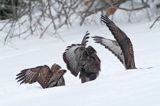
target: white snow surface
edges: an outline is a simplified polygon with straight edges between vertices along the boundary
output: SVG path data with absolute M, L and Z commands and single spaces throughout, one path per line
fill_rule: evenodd
M 129 36 L 134 46 L 135 58 L 136 65 L 138 69 L 130 70 L 125 70 L 125 68 L 113 54 L 99 44 L 94 43 L 93 39 L 90 38 L 88 45 L 92 45 L 96 49 L 99 56 L 101 60 L 101 71 L 97 79 L 93 81 L 82 84 L 81 85 L 79 77 L 75 77 L 68 71 L 64 76 L 66 84 L 65 86 L 50 88 L 46 89 L 42 89 L 38 83 L 32 84 L 24 84 L 20 85 L 15 81 L 16 76 L 20 71 L 24 69 L 46 64 L 50 66 L 54 63 L 60 64 L 62 68 L 66 69 L 66 65 L 63 60 L 62 55 L 66 48 L 73 43 L 80 43 L 84 35 L 87 30 L 91 33 L 90 36 L 94 36 L 95 35 L 113 39 L 113 37 L 110 32 L 106 26 L 102 24 L 92 25 L 87 25 L 82 27 L 76 26 L 69 29 L 63 29 L 60 34 L 64 41 L 61 40 L 57 37 L 48 37 L 41 39 L 34 37 L 29 38 L 26 40 L 19 39 L 15 39 L 8 43 L 4 46 L 2 41 L 0 45 L 0 106 L 67 106 L 160 106 L 160 25 L 158 21 L 152 30 L 148 27 L 153 23 L 151 22 L 127 23 L 119 22 L 115 19 L 116 24 Z

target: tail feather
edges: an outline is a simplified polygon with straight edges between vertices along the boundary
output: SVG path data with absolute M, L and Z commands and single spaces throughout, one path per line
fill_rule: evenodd
M 82 46 L 86 46 L 89 38 L 89 34 L 91 34 L 87 31 L 81 43 Z

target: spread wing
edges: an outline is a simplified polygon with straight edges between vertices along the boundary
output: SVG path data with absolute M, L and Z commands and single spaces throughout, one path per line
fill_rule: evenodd
M 103 16 L 102 14 L 101 19 L 107 26 L 113 35 L 120 47 L 122 51 L 124 56 L 125 64 L 126 69 L 134 69 L 136 68 L 134 58 L 134 53 L 132 45 L 132 43 L 125 33 L 117 26 L 106 16 Z
M 45 83 L 47 79 L 49 71 L 50 70 L 48 66 L 44 65 L 46 66 L 40 66 L 33 68 L 26 69 L 22 70 L 19 74 L 15 75 L 18 76 L 15 78 L 19 81 L 16 81 L 21 83 L 19 84 L 27 83 L 31 84 L 35 82 L 41 83 L 39 84 L 44 88 L 45 87 Z
M 67 67 L 71 72 L 74 76 L 77 76 L 80 71 L 79 63 L 79 59 L 81 54 L 80 52 L 81 46 L 80 44 L 74 44 L 72 45 L 67 47 L 67 48 L 63 54 L 63 59 L 67 66 Z
M 50 69 L 47 65 L 46 65 L 42 66 L 43 67 L 39 70 L 39 74 L 37 78 L 37 82 L 44 88 L 47 88 L 48 86 L 48 84 L 47 84 L 52 75 L 52 73 Z
M 37 81 L 37 77 L 40 69 L 41 69 L 41 67 L 37 67 L 35 68 L 25 69 L 20 72 L 20 73 L 16 75 L 16 77 L 17 75 L 16 80 L 19 80 L 16 82 L 20 82 L 20 84 L 24 83 L 28 83 L 31 84 Z
M 114 54 L 120 61 L 121 62 L 123 62 L 121 63 L 125 65 L 124 57 L 121 49 L 119 45 L 116 41 L 109 39 L 104 38 L 99 36 L 95 36 L 93 37 L 96 42 L 96 43 L 100 43 L 102 45 Z
M 67 65 L 67 67 L 71 72 L 74 76 L 77 76 L 81 69 L 81 65 L 80 67 L 79 62 L 81 56 L 85 49 L 85 47 L 88 41 L 89 36 L 87 35 L 89 35 L 88 31 L 87 31 L 81 43 L 82 44 L 72 44 L 72 45 L 67 47 L 67 48 L 63 54 L 63 59 L 64 61 Z

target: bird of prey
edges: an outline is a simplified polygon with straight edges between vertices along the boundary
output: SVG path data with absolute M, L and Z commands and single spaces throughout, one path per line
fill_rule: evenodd
M 52 87 L 65 85 L 65 81 L 63 77 L 64 73 L 65 75 L 66 70 L 62 69 L 61 68 L 58 64 L 53 64 L 51 68 L 51 69 L 46 65 L 42 66 L 38 66 L 33 68 L 30 68 L 22 70 L 19 74 L 15 75 L 17 76 L 16 79 L 17 80 L 19 80 L 16 82 L 20 82 L 20 84 L 26 83 L 31 84 L 35 82 L 38 82 L 42 87 L 43 88 L 47 88 Z
M 72 44 L 72 45 L 67 47 L 67 48 L 63 54 L 63 59 L 67 66 L 68 70 L 70 70 L 71 74 L 75 76 L 76 77 L 80 73 L 79 77 L 80 77 L 82 83 L 90 81 L 95 80 L 99 74 L 101 61 L 100 60 L 95 49 L 91 46 L 85 47 L 87 46 L 88 38 L 89 40 L 89 35 L 88 31 L 87 31 L 81 43 L 82 44 Z
M 111 32 L 115 39 L 115 40 L 108 39 L 103 37 L 97 36 L 95 36 L 93 37 L 96 43 L 100 43 L 102 45 L 114 54 L 122 63 L 125 67 L 127 69 L 136 69 L 134 57 L 134 53 L 132 43 L 128 36 L 117 26 L 106 16 L 103 16 L 102 14 L 101 18 L 102 22 L 104 22 Z

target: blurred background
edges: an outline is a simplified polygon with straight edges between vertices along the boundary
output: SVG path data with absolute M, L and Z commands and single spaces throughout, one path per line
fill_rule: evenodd
M 15 37 L 21 38 L 25 39 L 31 36 L 37 36 L 40 38 L 44 37 L 42 36 L 47 36 L 47 34 L 45 34 L 48 30 L 52 30 L 54 37 L 54 35 L 58 35 L 59 31 L 63 28 L 70 27 L 76 25 L 82 26 L 88 24 L 95 24 L 100 22 L 100 18 L 99 18 L 101 14 L 106 15 L 108 15 L 115 22 L 118 16 L 118 20 L 121 20 L 122 22 L 133 23 L 144 21 L 152 21 L 153 23 L 154 24 L 149 27 L 151 28 L 153 27 L 155 22 L 156 23 L 159 19 L 160 11 L 160 0 L 0 0 L 0 36 L 1 40 L 5 43 Z M 122 15 L 117 15 L 120 14 Z

